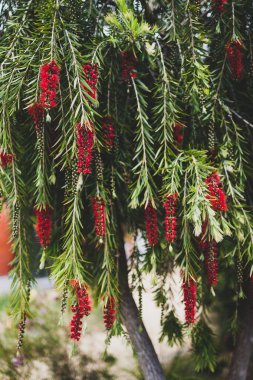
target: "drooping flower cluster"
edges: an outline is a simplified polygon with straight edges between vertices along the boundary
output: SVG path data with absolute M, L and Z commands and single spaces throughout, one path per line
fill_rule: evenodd
M 32 117 L 35 129 L 38 130 L 40 130 L 43 124 L 44 118 L 44 108 L 41 103 L 36 102 L 29 106 L 28 111 L 29 115 Z
M 36 208 L 35 213 L 37 216 L 36 230 L 40 245 L 45 249 L 50 243 L 52 228 L 52 224 L 49 205 L 48 207 L 48 204 L 45 209 L 37 209 Z
M 98 72 L 98 68 L 96 64 L 92 64 L 90 63 L 83 66 L 83 69 L 85 81 L 88 85 L 90 89 L 86 88 L 86 91 L 89 96 L 94 99 L 97 99 L 97 92 Z
M 41 91 L 40 98 L 40 102 L 43 107 L 50 109 L 56 107 L 57 89 L 59 83 L 59 79 L 60 69 L 59 67 L 53 59 L 52 61 L 43 65 L 42 66 L 40 70 L 40 87 Z
M 91 173 L 91 165 L 93 154 L 94 141 L 94 137 L 93 126 L 91 122 L 87 123 L 89 124 L 83 125 L 79 122 L 76 126 L 76 135 L 78 150 L 77 171 L 78 173 L 89 174 Z
M 107 116 L 103 118 L 102 128 L 104 133 L 104 138 L 105 144 L 108 150 L 110 151 L 112 150 L 114 146 L 115 132 L 115 128 L 112 117 L 111 116 Z
M 89 316 L 91 311 L 91 301 L 88 294 L 87 287 L 88 286 L 80 286 L 78 282 L 76 280 L 74 285 L 76 296 L 77 299 L 76 304 L 71 306 L 71 309 L 73 313 L 73 316 L 70 323 L 70 335 L 71 339 L 78 341 L 80 340 L 82 329 L 82 320 L 85 316 Z
M 136 70 L 137 62 L 136 58 L 133 53 L 134 52 L 128 51 L 122 51 L 120 54 L 121 61 L 122 79 L 125 81 L 127 81 L 131 79 L 132 78 L 137 78 L 137 74 Z
M 205 259 L 205 266 L 209 285 L 214 286 L 217 284 L 218 278 L 218 263 L 217 259 L 218 251 L 218 246 L 216 241 L 214 240 L 208 241 L 206 237 L 206 233 L 208 224 L 208 220 L 206 220 L 203 225 L 202 227 L 202 231 L 198 239 L 198 244 L 200 249 L 203 251 Z
M 172 243 L 175 241 L 177 234 L 177 224 L 176 209 L 176 205 L 178 197 L 178 193 L 174 193 L 167 196 L 164 203 L 165 213 L 165 218 L 164 222 L 165 228 L 165 238 L 168 242 Z
M 173 129 L 173 135 L 175 143 L 179 145 L 183 142 L 184 135 L 183 132 L 184 126 L 180 123 L 175 123 Z
M 25 332 L 27 319 L 27 315 L 25 311 L 22 314 L 21 319 L 18 326 L 18 336 L 17 349 L 18 355 L 20 354 L 20 350 L 23 344 Z M 26 288 L 27 294 L 27 301 L 28 303 L 30 299 L 31 289 L 31 282 L 32 281 L 28 280 Z
M 44 123 L 45 110 L 43 106 L 39 103 L 35 101 L 28 109 L 28 113 L 31 117 L 33 121 L 36 132 L 38 144 L 38 150 L 40 157 L 43 155 L 44 147 L 43 127 Z
M 191 324 L 195 322 L 196 304 L 196 297 L 197 289 L 196 282 L 191 278 L 183 282 L 183 294 L 184 298 L 185 314 L 185 320 L 187 324 Z
M 152 248 L 154 246 L 158 243 L 158 233 L 157 214 L 156 209 L 153 207 L 151 203 L 149 203 L 145 210 L 145 223 L 146 231 L 148 242 Z
M 213 240 L 209 242 L 205 242 L 204 247 L 205 261 L 205 265 L 207 273 L 208 281 L 209 285 L 214 286 L 217 284 L 218 278 L 218 267 L 217 256 L 218 252 L 217 241 Z
M 21 348 L 22 347 L 25 333 L 26 325 L 26 321 L 27 317 L 25 312 L 20 322 L 19 321 L 18 330 L 19 331 L 18 336 L 17 350 L 18 352 Z
M 205 181 L 207 184 L 208 191 L 209 193 L 207 197 L 209 199 L 213 209 L 217 211 L 222 211 L 226 212 L 228 209 L 226 196 L 222 188 L 221 179 L 220 181 L 220 176 L 217 172 L 213 172 Z
M 227 57 L 230 68 L 232 73 L 236 79 L 240 79 L 242 75 L 244 66 L 243 62 L 244 58 L 243 49 L 243 45 L 241 41 L 237 39 L 235 40 L 230 40 L 226 46 Z
M 12 163 L 14 156 L 14 154 L 7 153 L 3 151 L 0 151 L 0 162 L 2 167 L 5 168 Z
M 216 12 L 221 13 L 223 13 L 227 4 L 228 4 L 228 0 L 213 0 L 213 8 Z
M 105 201 L 100 197 L 96 196 L 91 198 L 91 200 L 93 211 L 95 226 L 95 231 L 97 236 L 100 237 L 100 242 L 104 241 L 103 240 L 103 236 L 105 235 L 106 229 L 105 207 Z
M 104 314 L 103 318 L 104 320 L 104 324 L 107 330 L 110 330 L 113 326 L 114 323 L 116 319 L 117 310 L 116 309 L 116 303 L 114 297 L 110 297 L 107 301 L 104 307 Z
M 243 283 L 244 279 L 244 273 L 243 262 L 241 258 L 239 257 L 237 257 L 236 260 L 236 270 L 237 282 L 240 286 Z

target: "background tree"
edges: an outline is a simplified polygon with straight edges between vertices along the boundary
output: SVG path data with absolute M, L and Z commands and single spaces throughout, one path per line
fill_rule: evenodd
M 1 67 L 0 180 L 2 199 L 8 204 L 11 214 L 13 249 L 15 256 L 12 266 L 12 313 L 19 322 L 19 350 L 22 345 L 26 319 L 30 318 L 29 297 L 35 274 L 46 265 L 57 288 L 63 293 L 62 313 L 70 302 L 73 314 L 70 337 L 76 342 L 80 339 L 82 320 L 91 313 L 90 294 L 104 306 L 104 319 L 109 341 L 112 335 L 125 333 L 126 328 L 146 379 L 164 379 L 161 367 L 141 319 L 142 306 L 143 276 L 151 272 L 155 285 L 155 298 L 161 310 L 161 338 L 167 338 L 169 343 L 181 343 L 186 330 L 191 333 L 197 370 L 215 370 L 216 352 L 207 311 L 215 301 L 215 287 L 218 281 L 230 292 L 233 302 L 234 325 L 240 325 L 240 299 L 247 296 L 245 321 L 251 320 L 252 310 L 250 298 L 253 246 L 251 193 L 252 131 L 252 2 L 246 0 L 234 2 L 229 0 L 151 2 L 133 1 L 31 0 L 1 1 Z M 171 301 L 167 280 L 176 266 L 181 268 L 183 301 L 185 305 L 185 324 L 181 326 Z M 242 373 L 236 352 L 247 349 L 243 364 L 247 369 L 252 341 L 239 338 L 240 346 L 236 351 L 229 379 L 246 379 L 246 370 Z M 124 247 L 124 232 L 130 232 L 136 239 L 131 259 L 127 262 Z M 41 245 L 39 264 L 32 248 L 34 225 Z M 146 240 L 146 252 L 139 252 L 137 235 Z M 131 295 L 135 288 L 139 293 L 138 309 Z M 129 268 L 132 275 L 131 285 L 128 278 Z

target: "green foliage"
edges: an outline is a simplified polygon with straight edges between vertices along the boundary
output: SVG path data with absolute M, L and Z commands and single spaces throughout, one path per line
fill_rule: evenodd
M 182 325 L 180 323 L 178 319 L 171 310 L 168 315 L 164 317 L 164 321 L 163 323 L 161 335 L 160 337 L 160 341 L 167 339 L 170 346 L 173 346 L 174 344 L 181 345 L 183 341 Z
M 81 283 L 88 283 L 88 274 L 83 267 L 83 251 L 82 247 L 83 241 L 81 218 L 80 213 L 82 209 L 81 198 L 76 193 L 69 201 L 67 204 L 68 208 L 64 220 L 64 225 L 63 227 L 65 232 L 64 236 L 64 240 L 61 245 L 62 247 L 62 251 L 61 256 L 57 257 L 53 265 L 52 276 L 59 288 L 63 288 L 65 282 L 74 279 L 78 280 Z M 80 179 L 82 178 L 80 174 Z
M 219 366 L 221 367 L 217 374 L 204 373 L 199 373 L 196 375 L 195 368 L 194 369 L 194 364 L 192 356 L 188 355 L 182 355 L 178 354 L 173 360 L 168 369 L 165 370 L 166 375 L 166 379 L 179 380 L 196 380 L 196 377 L 197 376 L 198 380 L 212 380 L 217 379 L 217 380 L 221 379 L 223 365 Z
M 135 16 L 133 11 L 129 8 L 125 0 L 117 0 L 117 13 L 110 13 L 105 17 L 105 21 L 106 21 L 110 29 L 110 34 L 109 41 L 113 44 L 120 44 L 120 48 L 124 47 L 125 48 L 134 46 L 140 50 L 143 45 L 155 32 L 157 28 L 155 26 L 151 27 L 144 19 L 140 20 Z
M 148 3 L 120 0 L 116 2 L 55 0 L 1 2 L 0 69 L 0 153 L 13 154 L 12 164 L 7 167 L 0 166 L 0 184 L 1 196 L 10 209 L 14 258 L 11 274 L 13 279 L 12 312 L 16 319 L 30 313 L 28 286 L 39 269 L 31 243 L 34 238 L 35 209 L 50 205 L 53 225 L 52 244 L 42 253 L 56 286 L 62 290 L 74 279 L 92 287 L 96 301 L 112 296 L 121 301 L 118 283 L 120 274 L 118 258 L 124 243 L 124 232 L 144 238 L 143 252 L 135 247 L 132 262 L 133 289 L 138 289 L 140 302 L 140 317 L 144 274 L 151 273 L 157 302 L 162 311 L 162 337 L 182 343 L 181 328 L 175 316 L 168 284 L 173 268 L 178 265 L 185 278 L 192 277 L 204 286 L 198 286 L 198 303 L 205 305 L 213 302 L 207 295 L 203 253 L 200 248 L 199 240 L 203 231 L 205 240 L 218 242 L 221 277 L 233 267 L 238 256 L 244 264 L 244 276 L 249 279 L 253 266 L 252 189 L 252 84 L 252 42 L 253 38 L 252 5 L 247 2 L 228 3 L 225 13 L 216 12 L 211 1 L 201 2 L 183 0 L 157 3 L 152 13 Z M 39 156 L 36 132 L 26 109 L 40 98 L 40 66 L 54 59 L 61 69 L 56 108 L 46 110 L 43 126 L 43 152 Z M 78 123 L 94 127 L 94 158 L 89 176 L 77 173 L 76 167 L 78 156 L 76 127 Z M 193 343 L 198 354 L 197 369 L 214 369 L 214 349 L 209 340 L 212 332 L 200 321 L 193 330 Z M 178 235 L 175 243 L 168 243 L 164 237 L 164 199 L 175 192 L 179 196 L 175 206 Z M 206 179 L 214 172 L 219 172 L 228 205 L 228 213 L 214 210 L 210 201 Z M 232 37 L 243 41 L 243 77 L 237 81 L 233 75 L 225 47 Z M 106 234 L 100 242 L 96 235 L 91 200 L 93 196 L 103 197 L 105 205 Z M 149 203 L 157 210 L 159 242 L 152 249 L 148 246 L 144 211 Z M 97 97 L 93 97 L 83 71 L 83 65 L 89 62 L 98 65 Z M 112 116 L 115 132 L 114 147 L 108 150 L 102 118 Z M 122 53 L 132 54 L 135 67 L 126 79 L 122 74 Z M 231 277 L 230 284 L 235 298 L 239 297 L 237 280 Z M 183 127 L 182 138 L 177 141 L 176 126 Z
M 141 82 L 132 79 L 132 81 L 136 98 L 137 108 L 137 113 L 136 120 L 137 118 L 136 151 L 134 158 L 138 163 L 132 170 L 137 175 L 137 180 L 132 184 L 133 189 L 131 197 L 130 207 L 135 208 L 139 205 L 146 205 L 150 202 L 154 203 L 153 199 L 155 194 L 154 183 L 150 167 L 152 164 L 154 159 L 153 144 L 153 140 L 151 132 L 151 127 L 149 123 L 147 113 L 146 115 L 147 102 L 141 93 L 141 89 L 144 91 L 149 92 L 148 88 Z M 142 201 L 138 200 L 142 194 Z
M 195 366 L 197 372 L 205 370 L 203 369 L 208 369 L 212 372 L 214 372 L 216 367 L 216 350 L 213 339 L 213 332 L 203 320 L 200 320 L 193 328 L 191 333 L 192 339 L 192 346 L 195 362 Z

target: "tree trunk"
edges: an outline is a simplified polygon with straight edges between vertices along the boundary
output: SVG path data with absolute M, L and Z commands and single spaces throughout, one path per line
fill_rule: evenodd
M 251 356 L 252 352 L 253 342 L 253 283 L 249 282 L 246 286 L 245 292 L 247 297 L 246 299 L 241 301 L 239 307 L 239 330 L 236 342 L 236 346 L 232 356 L 231 364 L 229 374 L 226 380 L 246 380 Z
M 129 287 L 128 280 L 128 271 L 125 251 L 122 243 L 122 247 L 119 253 L 119 285 L 121 293 L 121 305 L 120 309 L 123 322 L 127 330 L 133 347 L 138 357 L 138 362 L 144 376 L 145 380 L 165 380 L 162 368 L 152 343 L 146 330 L 138 315 L 138 310 Z

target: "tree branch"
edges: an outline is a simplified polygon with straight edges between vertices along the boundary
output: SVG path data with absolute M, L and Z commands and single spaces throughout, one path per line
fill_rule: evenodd
M 165 380 L 162 368 L 149 336 L 143 323 L 139 321 L 138 311 L 128 284 L 128 272 L 126 256 L 123 239 L 123 232 L 121 231 L 122 240 L 119 252 L 119 285 L 121 293 L 121 299 L 120 310 L 123 322 L 127 330 L 133 347 L 137 354 L 140 367 L 143 373 L 145 380 Z

